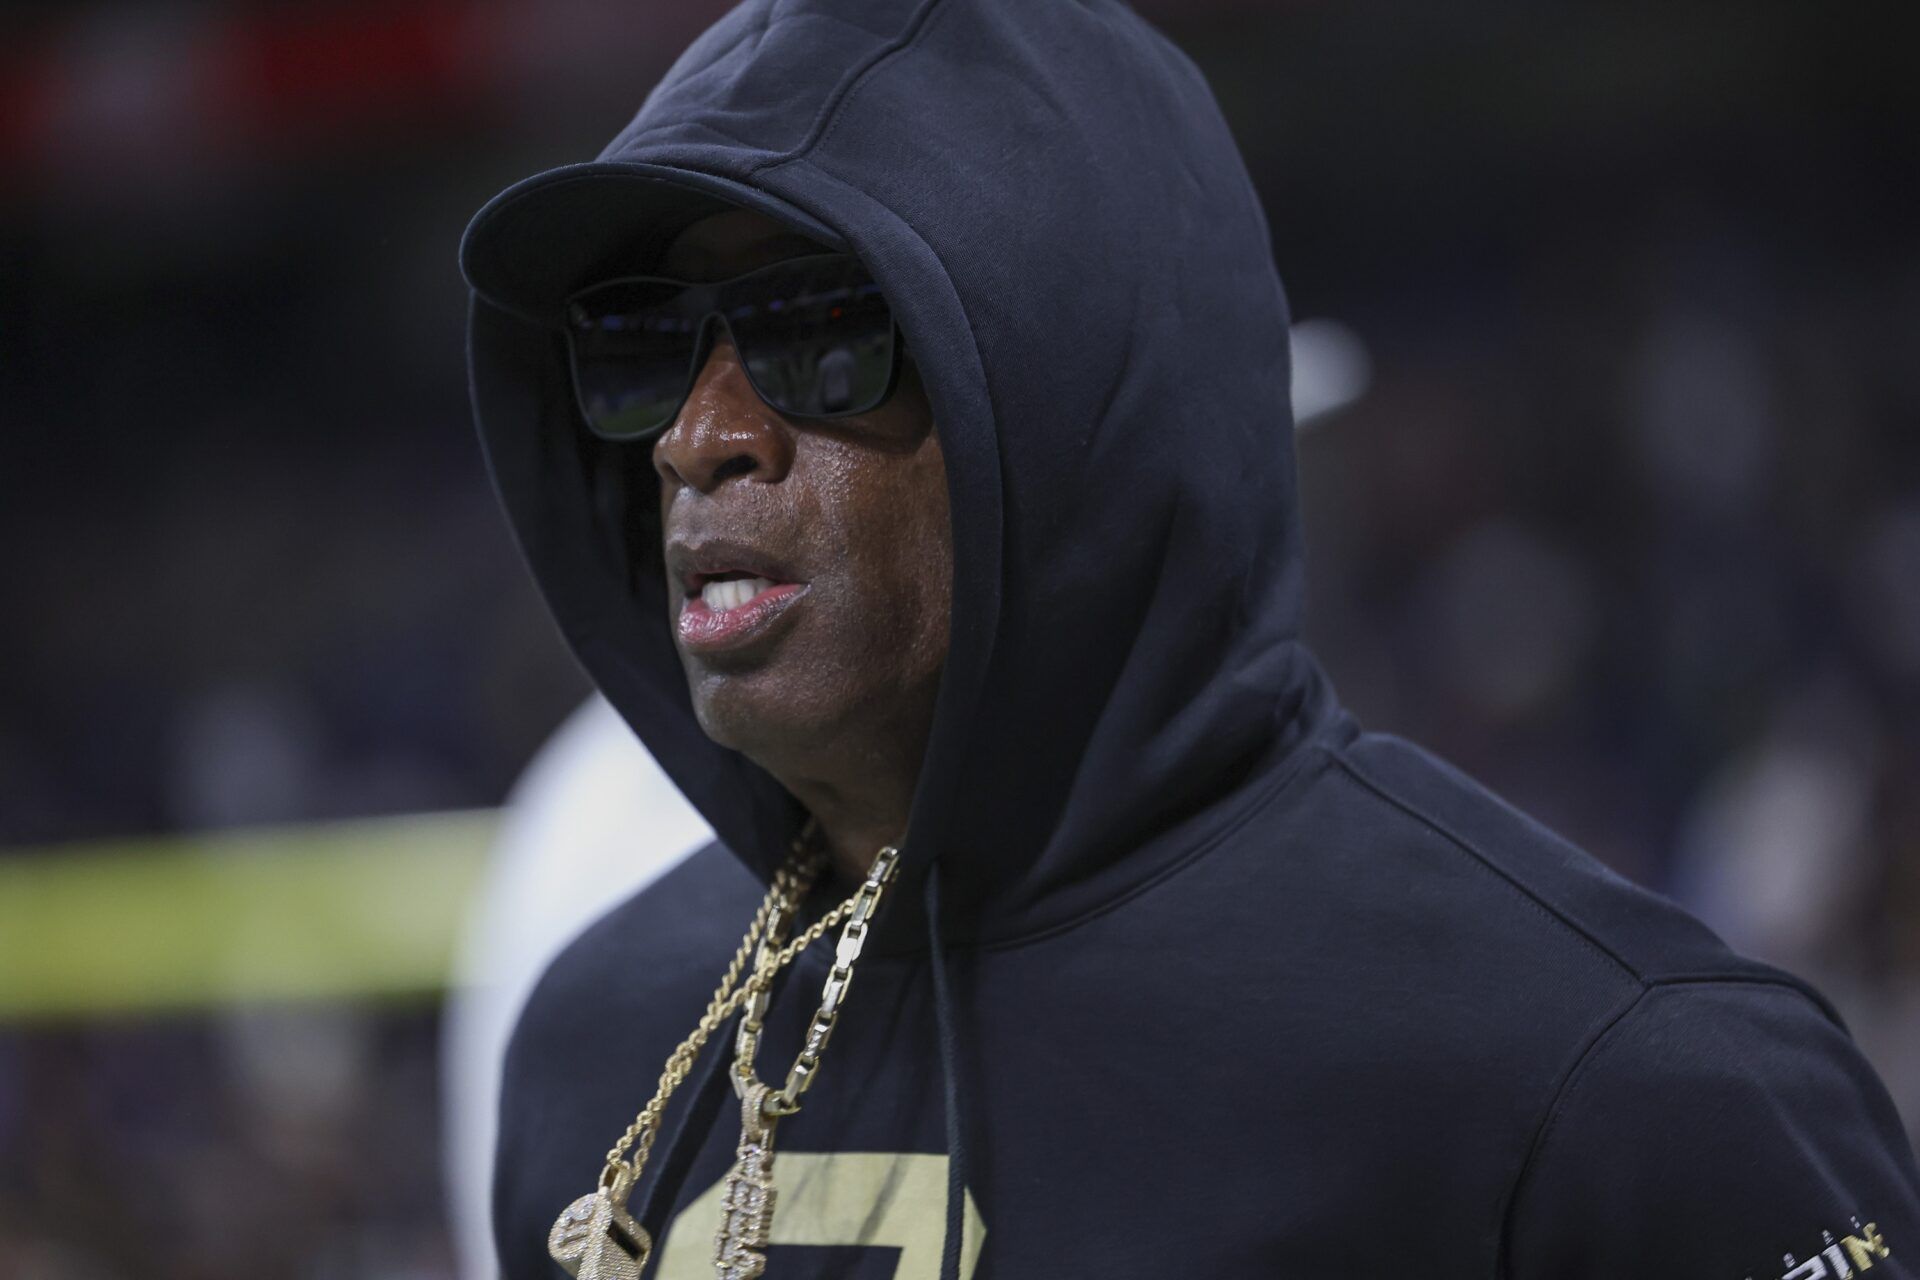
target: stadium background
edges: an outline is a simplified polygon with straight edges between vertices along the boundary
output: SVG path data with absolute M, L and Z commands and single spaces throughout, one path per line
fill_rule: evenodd
M 719 4 L 518 0 L 9 5 L 0 19 L 0 1187 L 0 1276 L 431 1278 L 455 1274 L 442 1208 L 437 1038 L 450 951 L 503 795 L 532 752 L 586 693 L 521 571 L 480 466 L 464 395 L 456 241 L 469 213 L 511 179 L 595 151 Z M 1210 76 L 1262 191 L 1297 317 L 1334 317 L 1365 344 L 1373 379 L 1363 398 L 1302 432 L 1312 639 L 1362 722 L 1430 744 L 1627 874 L 1682 898 L 1741 946 L 1809 975 L 1833 997 L 1920 1130 L 1920 221 L 1920 106 L 1910 5 L 1812 6 L 1142 0 Z

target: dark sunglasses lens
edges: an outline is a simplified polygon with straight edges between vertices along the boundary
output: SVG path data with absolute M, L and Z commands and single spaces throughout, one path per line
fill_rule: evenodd
M 689 387 L 701 316 L 682 313 L 670 304 L 685 288 L 670 282 L 629 281 L 610 284 L 581 295 L 570 305 L 568 335 L 577 400 L 591 431 L 613 440 L 636 440 L 668 427 Z
M 796 259 L 759 280 L 742 281 L 739 295 L 722 298 L 722 308 L 756 389 L 776 410 L 797 416 L 832 416 L 865 412 L 879 406 L 890 389 L 894 360 L 894 330 L 891 312 L 879 288 L 856 259 L 844 255 Z

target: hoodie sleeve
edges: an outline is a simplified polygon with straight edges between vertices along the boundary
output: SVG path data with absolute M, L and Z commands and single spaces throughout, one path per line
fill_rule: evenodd
M 1690 1280 L 1913 1280 L 1920 1275 L 1920 1174 L 1887 1092 L 1845 1032 L 1801 992 L 1785 985 L 1726 981 L 1654 986 L 1593 1044 L 1560 1091 L 1511 1203 L 1507 1276 L 1515 1280 L 1622 1280 L 1626 1277 L 1686 1277 Z

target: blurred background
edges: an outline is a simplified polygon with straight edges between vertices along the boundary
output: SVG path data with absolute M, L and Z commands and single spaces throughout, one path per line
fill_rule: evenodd
M 588 694 L 526 578 L 484 475 L 465 403 L 459 233 L 484 199 L 521 175 L 597 152 L 682 47 L 726 7 L 710 0 L 458 0 L 21 3 L 0 10 L 0 1137 L 0 1275 L 50 1280 L 482 1276 L 472 1221 L 485 1138 L 464 1134 L 461 1073 L 511 1010 L 513 975 L 476 1033 L 444 1019 L 477 944 L 472 910 L 509 881 L 498 810 L 527 761 Z M 1920 430 L 1920 93 L 1911 5 L 1773 6 L 1701 0 L 1584 4 L 1140 0 L 1210 76 L 1263 195 L 1300 330 L 1310 637 L 1361 722 L 1426 743 L 1630 876 L 1686 902 L 1738 946 L 1808 975 L 1832 997 L 1920 1131 Z M 590 709 L 573 725 L 617 755 L 625 745 Z

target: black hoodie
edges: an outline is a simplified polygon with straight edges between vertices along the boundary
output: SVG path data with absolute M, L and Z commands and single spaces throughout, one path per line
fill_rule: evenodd
M 614 268 L 634 269 L 697 210 L 744 204 L 862 257 L 891 301 L 927 389 L 949 474 L 955 560 L 951 648 L 893 893 L 804 1110 L 782 1123 L 770 1277 L 1512 1276 L 1516 1278 L 1920 1276 L 1920 1178 L 1887 1096 L 1823 999 L 1788 975 L 1738 956 L 1677 907 L 1626 882 L 1415 745 L 1356 725 L 1300 638 L 1304 578 L 1288 401 L 1287 312 L 1261 207 L 1207 85 L 1186 57 L 1115 0 L 748 0 L 689 48 L 598 162 L 541 174 L 490 202 L 467 235 L 474 403 L 492 471 L 531 567 L 584 666 L 716 831 L 720 841 L 594 925 L 549 969 L 521 1020 L 507 1060 L 495 1197 L 497 1243 L 512 1280 L 556 1276 L 545 1235 L 649 1095 L 668 1052 L 694 1026 L 801 815 L 768 774 L 705 738 L 693 718 L 642 513 L 656 500 L 644 451 L 598 442 L 577 425 L 555 315 L 564 292 Z M 738 1136 L 719 1038 L 674 1103 L 633 1207 L 660 1245 L 649 1276 L 708 1276 L 718 1189 Z M 792 1059 L 831 952 L 825 944 L 799 959 L 774 1002 L 761 1068 Z

